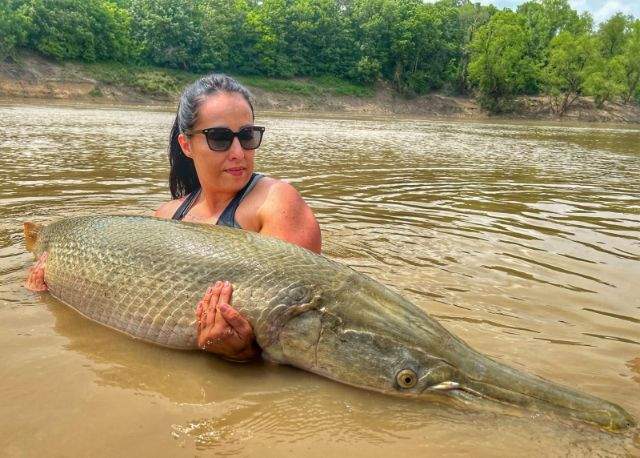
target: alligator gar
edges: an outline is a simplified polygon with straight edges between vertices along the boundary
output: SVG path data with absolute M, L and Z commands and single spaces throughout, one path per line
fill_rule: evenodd
M 25 222 L 25 238 L 27 249 L 38 255 L 47 250 L 45 280 L 52 295 L 88 318 L 136 338 L 171 348 L 197 349 L 195 308 L 208 286 L 217 280 L 229 280 L 233 285 L 232 305 L 251 323 L 264 356 L 274 362 L 291 365 L 349 385 L 390 394 L 418 397 L 459 392 L 538 410 L 559 412 L 615 431 L 634 425 L 634 419 L 620 406 L 516 370 L 476 352 L 414 304 L 376 281 L 346 266 L 280 240 L 237 229 L 136 216 L 94 216 L 62 219 L 45 226 Z

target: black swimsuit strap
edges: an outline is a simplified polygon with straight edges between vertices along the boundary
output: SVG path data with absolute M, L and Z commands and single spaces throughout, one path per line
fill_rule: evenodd
M 174 220 L 182 220 L 193 206 L 200 194 L 202 188 L 198 188 L 198 189 L 189 194 L 177 209 L 172 218 Z
M 220 215 L 216 224 L 218 225 L 238 228 L 242 228 L 235 219 L 235 214 L 237 209 L 244 198 L 248 195 L 258 182 L 264 175 L 257 173 L 253 173 L 249 181 L 234 197 Z

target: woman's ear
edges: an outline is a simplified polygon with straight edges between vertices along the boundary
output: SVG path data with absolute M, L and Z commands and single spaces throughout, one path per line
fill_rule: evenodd
M 187 136 L 182 133 L 178 135 L 177 139 L 180 146 L 182 150 L 184 155 L 192 159 L 191 146 L 190 142 Z

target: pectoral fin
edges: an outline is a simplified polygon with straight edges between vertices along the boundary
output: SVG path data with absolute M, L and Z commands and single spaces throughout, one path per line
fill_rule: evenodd
M 25 244 L 27 251 L 33 252 L 39 236 L 40 231 L 44 226 L 43 224 L 30 222 L 27 221 L 23 223 L 24 230 Z

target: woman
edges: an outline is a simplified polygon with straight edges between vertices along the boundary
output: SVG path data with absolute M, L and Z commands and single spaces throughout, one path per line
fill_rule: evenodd
M 176 118 L 172 129 L 169 148 L 170 168 L 170 190 L 174 199 L 161 205 L 155 212 L 156 217 L 236 227 L 281 239 L 319 253 L 321 249 L 321 238 L 319 226 L 311 210 L 293 187 L 286 182 L 254 173 L 254 152 L 260 145 L 264 128 L 254 125 L 254 114 L 250 92 L 229 76 L 213 74 L 204 77 L 187 87 L 181 95 Z M 254 357 L 259 353 L 251 325 L 231 307 L 232 284 L 220 281 L 211 286 L 196 307 L 198 342 L 200 347 L 229 359 L 243 361 Z M 30 270 L 25 287 L 38 291 L 46 290 L 44 279 L 45 253 Z

